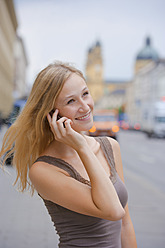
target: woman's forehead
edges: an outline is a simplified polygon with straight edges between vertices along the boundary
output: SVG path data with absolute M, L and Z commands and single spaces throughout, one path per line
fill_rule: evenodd
M 86 86 L 86 83 L 84 79 L 80 76 L 74 73 L 75 74 L 71 74 L 70 76 L 65 82 L 60 93 L 61 94 L 67 94 L 69 93 L 70 95 L 70 92 L 74 92 L 74 91 L 76 92 L 80 90 Z
M 57 101 L 63 101 L 68 98 L 75 96 L 87 88 L 87 86 L 85 80 L 80 76 L 74 73 L 74 74 L 71 75 L 65 82 L 57 98 Z

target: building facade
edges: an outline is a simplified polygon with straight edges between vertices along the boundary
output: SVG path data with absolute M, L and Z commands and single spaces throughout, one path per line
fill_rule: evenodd
M 135 122 L 140 122 L 142 118 L 141 113 L 142 113 L 141 109 L 145 102 L 158 101 L 165 98 L 165 61 L 159 58 L 158 53 L 152 45 L 151 38 L 147 37 L 145 41 L 144 47 L 137 53 L 135 62 L 134 71 L 134 77 L 130 81 L 122 80 L 104 80 L 103 71 L 103 60 L 101 56 L 101 45 L 98 41 L 95 46 L 89 49 L 87 62 L 86 66 L 86 70 L 87 82 L 89 88 L 95 101 L 95 105 L 97 109 L 122 109 L 127 115 L 131 125 L 133 126 Z
M 159 56 L 157 52 L 153 46 L 152 45 L 151 39 L 152 38 L 148 37 L 145 39 L 145 43 L 144 46 L 138 53 L 136 57 L 134 72 L 134 74 L 138 73 L 139 70 L 143 68 L 150 63 L 150 62 L 155 61 L 155 62 L 159 60 Z
M 100 100 L 96 105 L 97 108 L 110 109 L 118 109 L 121 107 L 125 108 L 126 96 L 126 91 L 130 82 L 126 81 L 116 80 L 105 80 L 104 85 L 104 92 L 103 96 Z
M 86 69 L 86 76 L 87 84 L 95 103 L 96 108 L 100 109 L 102 108 L 106 109 L 110 109 L 114 108 L 117 109 L 123 105 L 125 101 L 125 94 L 127 86 L 130 82 L 123 80 L 110 80 L 112 79 L 106 80 L 104 78 L 103 71 L 103 65 L 102 50 L 101 43 L 97 41 L 95 45 L 89 49 L 87 58 Z
M 165 93 L 165 61 L 161 60 L 160 60 L 156 62 L 152 62 L 139 71 L 140 72 L 135 75 L 134 82 L 134 121 L 139 121 L 139 123 L 142 123 L 143 117 L 143 106 L 149 105 L 148 106 L 148 107 L 155 103 L 159 101 L 164 101 Z
M 1 0 L 0 3 L 0 114 L 2 118 L 6 118 L 9 114 L 11 111 L 13 103 L 13 89 L 14 71 L 15 67 L 14 54 L 14 46 L 16 34 L 17 24 L 16 13 L 15 15 L 14 5 L 12 0 Z
M 102 96 L 103 96 L 104 91 L 104 87 L 103 68 L 103 61 L 102 56 L 101 45 L 99 41 L 97 41 L 95 45 L 91 47 L 88 51 L 87 57 L 86 68 L 86 78 L 88 87 L 95 102 L 99 101 Z
M 28 63 L 26 54 L 24 44 L 22 38 L 17 35 L 16 38 L 14 49 L 15 68 L 13 91 L 13 95 L 14 99 L 18 99 L 25 98 L 27 94 L 26 75 L 26 71 Z
M 132 125 L 135 123 L 139 122 L 141 125 L 143 121 L 143 110 L 144 106 L 149 106 L 154 103 L 158 101 L 163 101 L 165 97 L 165 60 L 159 58 L 157 51 L 151 46 L 150 38 L 147 38 L 145 47 L 138 53 L 135 63 L 135 73 L 132 82 L 127 90 L 126 97 L 127 101 L 126 102 L 126 111 L 129 117 L 129 120 Z

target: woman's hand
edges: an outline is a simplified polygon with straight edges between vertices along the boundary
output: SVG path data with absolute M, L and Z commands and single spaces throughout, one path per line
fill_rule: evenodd
M 72 147 L 73 149 L 78 150 L 87 145 L 87 143 L 84 137 L 79 133 L 73 130 L 71 126 L 72 125 L 72 121 L 66 117 L 61 117 L 60 119 L 56 118 L 58 117 L 58 109 L 56 109 L 51 119 L 50 113 L 49 115 L 48 113 L 47 117 L 51 130 L 54 135 L 55 140 L 59 141 L 63 143 Z

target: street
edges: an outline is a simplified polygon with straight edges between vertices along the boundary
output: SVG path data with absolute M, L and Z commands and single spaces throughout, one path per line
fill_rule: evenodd
M 138 246 L 138 248 L 165 248 L 165 213 L 164 209 L 165 201 L 165 181 L 164 177 L 165 173 L 165 162 L 164 158 L 165 148 L 165 139 L 160 139 L 154 138 L 150 139 L 146 137 L 146 135 L 140 132 L 128 131 L 123 131 L 121 130 L 118 136 L 118 140 L 121 148 L 121 152 L 124 170 L 125 182 L 128 190 L 129 198 L 129 204 L 130 214 L 134 225 Z M 0 170 L 0 248 L 54 248 L 58 247 L 58 238 L 55 233 L 54 228 L 46 209 L 41 199 L 35 194 L 32 199 L 29 193 L 24 193 L 24 194 L 17 192 L 16 188 L 12 186 L 15 178 L 15 172 L 13 168 L 9 166 L 7 167 L 8 173 Z M 2 139 L 2 133 L 0 137 Z
M 154 138 L 150 139 L 146 137 L 146 135 L 140 132 L 127 131 L 125 132 L 121 132 L 118 140 L 120 144 L 123 164 L 124 168 L 125 181 L 127 188 L 129 192 L 129 207 L 137 238 L 138 248 L 165 248 L 165 214 L 164 210 L 165 200 L 165 181 L 164 177 L 165 173 L 165 162 L 164 158 L 165 146 L 165 139 L 160 139 Z

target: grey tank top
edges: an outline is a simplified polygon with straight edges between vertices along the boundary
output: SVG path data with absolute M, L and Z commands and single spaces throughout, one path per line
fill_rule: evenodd
M 73 247 L 78 248 L 88 247 L 97 248 L 121 248 L 121 228 L 122 220 L 115 221 L 111 221 L 95 217 L 84 215 L 70 210 L 50 201 L 43 199 L 44 202 L 52 221 L 59 236 L 59 248 L 69 248 Z M 111 173 L 110 180 L 112 180 L 115 189 L 117 193 L 121 203 L 123 207 L 127 204 L 128 196 L 127 191 L 125 186 L 119 177 L 116 171 L 112 147 L 109 141 L 106 137 L 96 137 L 95 139 L 99 142 L 110 167 Z M 90 181 L 86 180 L 68 163 L 61 159 L 49 156 L 41 156 L 35 161 L 42 161 L 53 165 L 63 169 L 68 172 L 70 176 L 81 182 L 90 186 Z

